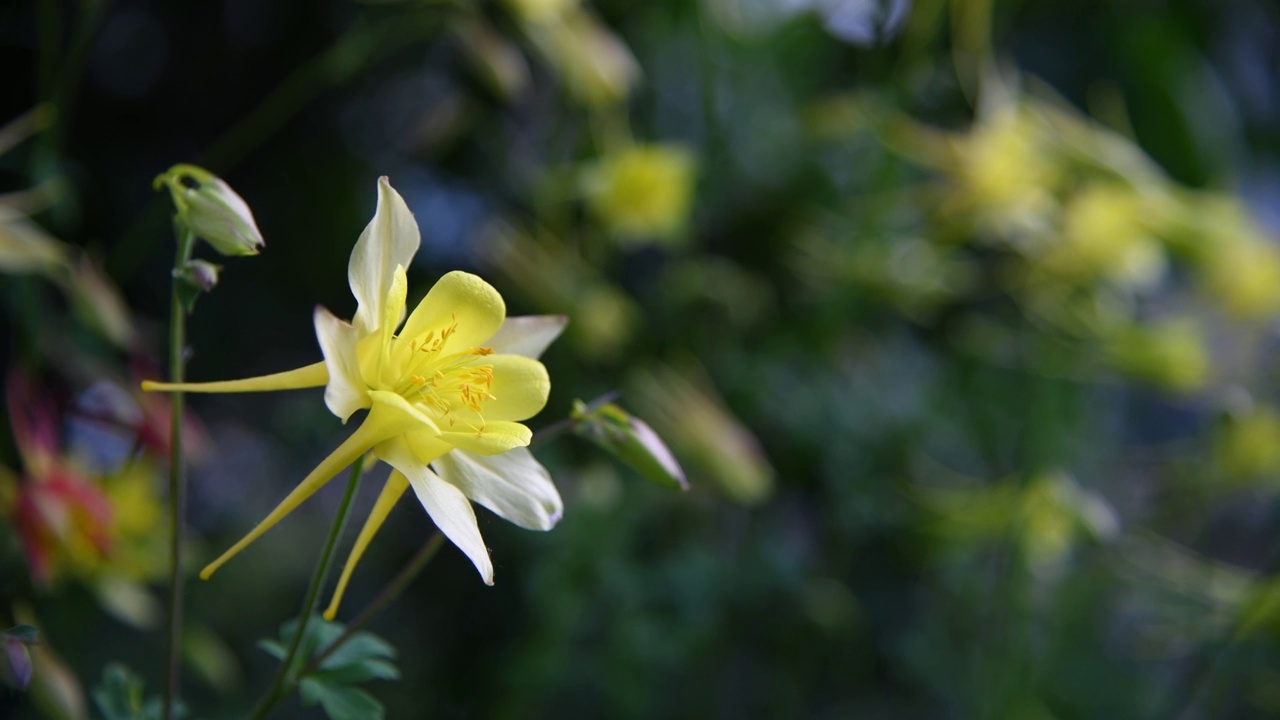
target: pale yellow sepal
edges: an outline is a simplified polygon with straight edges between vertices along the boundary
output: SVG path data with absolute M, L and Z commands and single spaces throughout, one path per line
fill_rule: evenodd
M 257 392 L 310 388 L 324 386 L 329 382 L 329 374 L 324 362 L 321 362 L 288 371 L 257 377 L 236 380 L 199 383 L 170 383 L 147 381 L 141 382 L 141 390 L 151 392 L 171 392 L 176 391 L 204 393 Z
M 373 538 L 379 530 L 396 503 L 410 485 L 406 477 L 398 471 L 392 471 L 354 544 L 341 574 L 330 603 L 323 615 L 326 620 L 333 620 L 343 597 L 353 571 Z
M 374 402 L 369 414 L 353 434 L 327 457 L 256 526 L 245 536 L 216 560 L 204 568 L 200 573 L 201 579 L 207 579 L 222 565 L 271 528 L 329 481 L 336 474 L 379 443 L 402 433 L 418 421 L 394 403 L 379 402 L 382 398 L 374 397 Z M 373 395 L 393 395 L 389 393 L 373 393 Z

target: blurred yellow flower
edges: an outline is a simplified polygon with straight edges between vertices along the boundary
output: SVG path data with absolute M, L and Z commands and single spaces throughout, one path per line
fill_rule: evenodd
M 1126 374 L 1175 391 L 1185 392 L 1197 389 L 1205 383 L 1209 374 L 1209 357 L 1200 330 L 1193 322 L 1183 319 L 1175 319 L 1144 326 L 1133 326 L 1118 333 L 1107 345 L 1107 351 L 1115 367 Z
M 569 308 L 575 320 L 568 333 L 577 350 L 597 359 L 613 358 L 623 351 L 634 336 L 641 314 L 634 300 L 623 290 L 614 285 L 559 238 L 546 234 L 535 237 L 509 225 L 495 224 L 487 234 L 486 243 L 489 260 L 504 273 L 508 279 L 544 308 Z
M 676 239 L 685 226 L 692 202 L 695 164 L 691 153 L 683 147 L 672 145 L 638 145 L 607 155 L 588 167 L 583 174 L 583 191 L 592 212 L 604 226 L 621 238 L 633 240 Z
M 1061 172 L 1049 151 L 1035 111 L 1010 104 L 998 108 L 978 122 L 968 133 L 952 138 L 950 159 L 945 169 L 954 185 L 954 196 L 948 201 L 961 211 L 974 216 L 979 225 L 1003 234 L 1042 228 L 1048 216 L 1057 206 L 1052 192 Z
M 1148 210 L 1139 195 L 1125 186 L 1109 183 L 1090 183 L 1070 198 L 1063 209 L 1061 235 L 1058 242 L 1050 248 L 1044 259 L 1046 266 L 1054 272 L 1075 280 L 1102 278 L 1139 287 L 1148 287 L 1159 281 L 1165 271 L 1167 263 L 1163 248 L 1147 227 L 1146 216 Z
M 1224 474 L 1232 478 L 1249 478 L 1280 469 L 1280 413 L 1274 407 L 1262 406 L 1230 418 L 1218 433 L 1216 448 L 1219 463 Z
M 544 468 L 525 450 L 532 433 L 519 422 L 542 410 L 551 386 L 544 366 L 536 358 L 566 325 L 563 317 L 505 318 L 505 304 L 496 290 L 475 275 L 454 271 L 442 277 L 402 324 L 407 292 L 406 268 L 421 242 L 417 223 L 385 177 L 380 181 L 378 210 L 353 250 L 348 277 L 359 308 L 351 325 L 318 307 L 313 318 L 325 361 L 291 371 L 245 380 L 188 384 L 143 383 L 144 389 L 204 392 L 268 391 L 326 385 L 325 404 L 344 422 L 358 410 L 369 410 L 359 427 L 248 534 L 200 573 L 205 578 L 270 528 L 357 458 L 369 451 L 394 468 L 351 553 L 327 615 L 332 617 L 356 563 L 400 496 L 410 487 L 440 530 L 472 560 L 486 584 L 492 584 L 493 568 L 468 498 L 525 528 L 546 530 L 555 525 L 562 511 L 561 500 Z
M 1204 288 L 1229 314 L 1245 319 L 1256 319 L 1273 316 L 1280 311 L 1280 249 L 1262 238 L 1221 243 L 1217 251 L 1206 254 L 1202 268 Z
M 1080 486 L 1070 474 L 1057 470 L 1030 477 L 1023 486 L 1009 481 L 972 488 L 956 488 L 920 486 L 918 498 L 937 515 L 935 529 L 950 540 L 960 540 L 967 543 L 1006 539 L 1013 534 L 1028 569 L 1039 572 L 1058 568 L 1081 538 L 1104 542 L 1119 534 L 1119 521 L 1112 506 L 1101 496 Z

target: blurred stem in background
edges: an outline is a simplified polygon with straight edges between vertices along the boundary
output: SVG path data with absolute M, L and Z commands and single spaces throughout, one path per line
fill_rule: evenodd
M 63 31 L 63 4 L 53 0 L 43 0 L 38 4 L 37 17 L 39 38 L 38 75 L 37 81 L 39 98 L 53 107 L 53 120 L 49 128 L 40 135 L 34 160 L 34 173 L 40 185 L 54 180 L 54 196 L 57 200 L 52 207 L 56 224 L 63 225 L 73 221 L 78 213 L 78 203 L 67 203 L 71 198 L 65 185 L 62 157 L 71 115 L 72 102 L 95 37 L 103 19 L 107 3 L 102 0 L 83 0 L 79 5 L 79 17 L 65 52 L 60 54 Z
M 165 668 L 162 707 L 162 718 L 171 720 L 179 692 L 181 661 L 182 614 L 184 581 L 182 570 L 182 544 L 185 510 L 185 494 L 183 444 L 184 398 L 181 391 L 172 394 L 171 405 L 169 483 L 168 488 L 170 521 L 169 548 L 169 599 L 166 632 Z M 172 282 L 169 355 L 169 373 L 171 382 L 184 383 L 186 310 L 182 296 L 182 280 L 179 274 L 191 260 L 195 237 L 187 224 L 175 217 L 174 228 L 177 241 L 177 249 Z
M 970 103 L 976 106 L 981 93 L 980 88 L 983 78 L 991 74 L 995 68 L 992 40 L 992 13 L 994 0 L 952 0 L 952 24 L 953 60 L 959 83 Z
M 268 716 L 271 710 L 287 695 L 286 686 L 291 667 L 295 664 L 308 624 L 315 609 L 319 591 L 327 577 L 335 545 L 343 530 L 365 463 L 365 456 L 361 455 L 353 464 L 348 485 L 313 575 L 302 606 L 294 636 L 269 689 L 251 715 L 252 720 L 260 720 Z M 287 684 L 290 689 L 296 685 L 296 681 Z

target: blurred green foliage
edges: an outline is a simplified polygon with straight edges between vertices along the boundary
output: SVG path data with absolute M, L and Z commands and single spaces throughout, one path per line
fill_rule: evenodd
M 150 180 L 176 162 L 196 162 L 223 176 L 250 205 L 267 247 L 252 261 L 230 258 L 191 322 L 191 380 L 269 373 L 320 357 L 306 320 L 317 303 L 347 318 L 346 255 L 373 208 L 372 179 L 391 175 L 424 231 L 411 289 L 457 267 L 473 268 L 501 289 L 512 313 L 569 314 L 570 330 L 546 355 L 553 399 L 534 427 L 569 417 L 573 400 L 622 391 L 617 402 L 664 438 L 689 478 L 688 494 L 654 486 L 571 435 L 535 448 L 565 497 L 565 518 L 548 534 L 532 534 L 479 514 L 496 566 L 496 587 L 483 587 L 462 555 L 448 548 L 372 628 L 396 646 L 401 680 L 367 687 L 392 717 L 664 717 L 1251 718 L 1277 714 L 1280 454 L 1275 329 L 1280 309 L 1280 109 L 1275 99 L 1280 11 L 1264 1 L 1171 0 L 1143 3 L 928 0 L 676 0 L 129 3 L 33 1 L 0 8 L 0 46 L 8 79 L 0 117 L 21 119 L 0 132 L 0 323 L 5 365 L 41 377 L 61 406 L 58 439 L 80 468 L 110 441 L 81 431 L 95 380 L 132 388 L 131 367 L 157 366 L 170 278 L 169 217 Z M 337 499 L 328 491 L 210 581 L 191 586 L 187 703 L 196 718 L 241 717 L 275 668 L 253 645 L 292 614 Z M 190 399 L 214 451 L 195 461 L 190 512 L 201 560 L 254 523 L 340 436 L 317 394 Z M 158 686 L 159 633 L 114 620 L 144 601 L 109 602 L 100 582 L 33 583 L 19 532 L 0 538 L 0 621 L 38 626 L 30 694 L 0 696 L 0 715 L 83 717 L 85 685 L 118 659 Z M 360 608 L 431 533 L 421 512 L 395 512 L 360 568 L 345 607 Z M 0 505 L 8 518 L 33 473 L 19 439 L 1 439 Z M 125 453 L 145 426 L 126 423 Z M 280 715 L 316 716 L 295 701 Z

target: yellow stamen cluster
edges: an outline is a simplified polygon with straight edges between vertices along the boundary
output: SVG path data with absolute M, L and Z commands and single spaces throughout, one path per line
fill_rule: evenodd
M 483 403 L 493 398 L 492 389 L 494 379 L 492 365 L 474 365 L 475 358 L 493 354 L 493 347 L 475 347 L 466 351 L 445 355 L 443 351 L 458 328 L 456 317 L 451 324 L 438 333 L 434 329 L 421 337 L 410 341 L 410 347 L 415 359 L 410 361 L 413 371 L 407 375 L 408 384 L 401 386 L 401 394 L 412 402 L 424 404 L 453 429 L 459 421 L 479 433 L 484 433 Z M 458 415 L 460 411 L 469 411 L 474 417 Z

